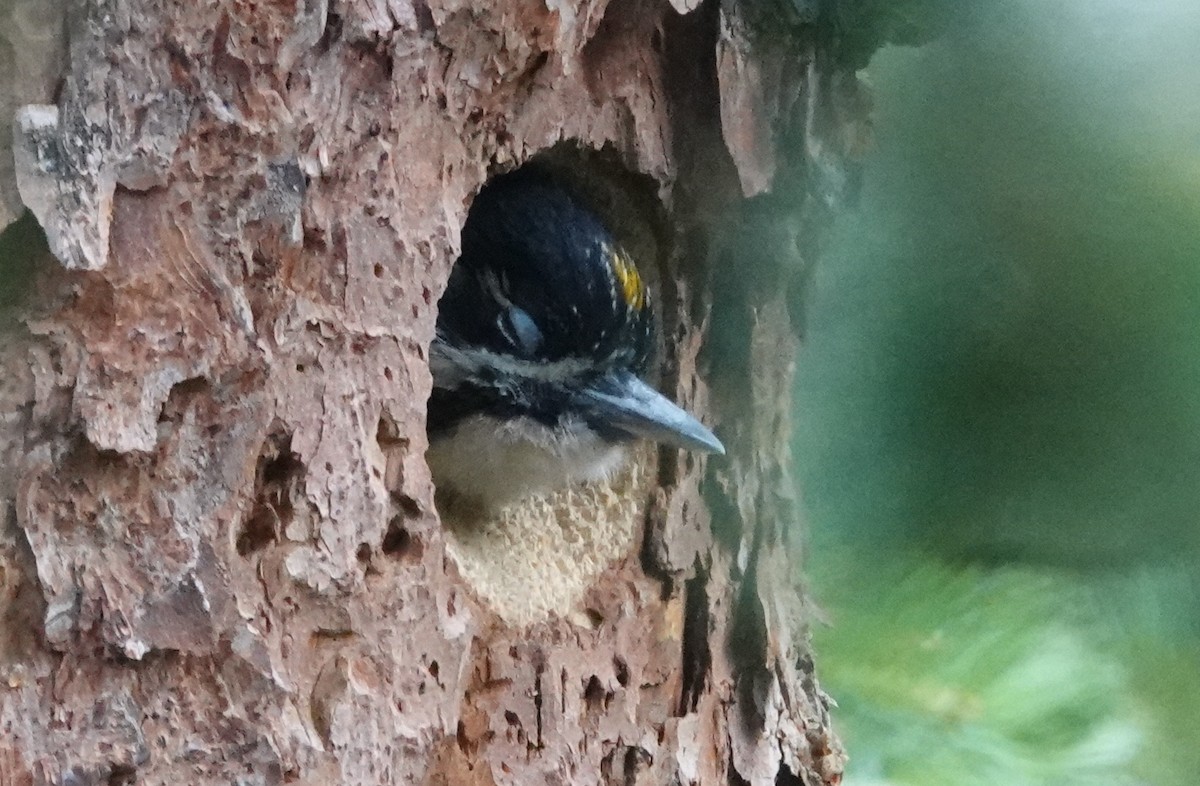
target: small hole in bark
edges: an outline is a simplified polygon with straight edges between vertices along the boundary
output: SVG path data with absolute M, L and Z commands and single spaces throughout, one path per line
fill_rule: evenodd
M 615 675 L 618 682 L 622 687 L 627 687 L 630 679 L 630 673 L 629 668 L 625 660 L 617 655 L 613 660 Z
M 398 447 L 406 447 L 409 441 L 407 437 L 403 436 L 398 425 L 388 412 L 384 411 L 380 416 L 377 424 L 376 439 L 381 448 Z M 384 375 L 390 382 L 392 378 L 390 368 L 385 368 Z
M 786 763 L 780 762 L 780 769 L 777 774 L 775 782 L 775 786 L 805 786 L 805 781 L 800 778 L 793 773 Z
M 535 74 L 543 68 L 549 62 L 550 56 L 550 52 L 544 51 L 537 55 L 527 69 L 527 73 L 531 75 Z
M 682 635 L 682 681 L 678 711 L 679 716 L 695 711 L 709 679 L 712 665 L 712 654 L 709 646 L 708 633 L 710 626 L 707 587 L 707 576 L 702 573 L 687 581 L 685 588 L 684 623 Z
M 133 766 L 127 765 L 113 765 L 112 769 L 106 781 L 107 786 L 130 786 L 136 782 L 136 770 Z
M 303 241 L 303 247 L 307 250 L 318 252 L 325 250 L 327 248 L 326 235 L 324 231 L 320 229 L 306 227 L 304 232 Z
M 425 1 L 413 2 L 413 8 L 419 30 L 423 36 L 427 36 L 432 33 L 436 33 L 436 26 L 432 11 L 429 7 L 429 3 Z
M 381 575 L 381 571 L 374 563 L 374 557 L 373 550 L 369 544 L 361 542 L 356 550 L 356 557 L 363 570 L 364 577 L 372 577 Z
M 278 539 L 278 518 L 268 506 L 256 506 L 255 510 L 245 521 L 237 539 L 236 548 L 239 555 L 244 557 L 262 549 Z
M 514 712 L 510 710 L 506 710 L 504 714 L 506 722 L 513 727 L 520 727 L 521 725 L 518 715 Z
M 376 263 L 373 268 L 373 273 L 376 278 L 382 278 L 384 271 L 382 264 Z
M 408 531 L 394 519 L 389 525 L 387 533 L 383 541 L 382 548 L 384 552 L 392 556 L 401 556 L 411 545 L 412 538 Z
M 423 552 L 423 548 L 419 540 L 415 539 L 403 525 L 403 517 L 397 516 L 391 520 L 381 546 L 383 552 L 394 559 L 408 559 L 419 560 Z
M 644 771 L 653 761 L 652 756 L 646 751 L 639 747 L 629 747 L 626 752 L 624 766 L 624 777 L 626 783 L 635 783 L 642 779 L 637 776 Z
M 208 389 L 208 383 L 205 378 L 198 376 L 185 379 L 173 385 L 163 405 L 158 419 L 158 423 L 172 422 L 181 417 L 194 399 Z
M 338 41 L 341 37 L 343 28 L 343 24 L 341 15 L 331 10 L 327 13 L 325 28 L 317 44 L 317 51 L 322 54 L 328 52 L 334 42 Z
M 428 670 L 431 676 L 435 679 L 439 678 L 440 667 L 437 661 L 432 661 L 429 666 Z
M 390 382 L 393 381 L 393 372 L 389 367 L 385 367 L 383 372 L 386 380 Z
M 603 710 L 606 703 L 606 692 L 597 675 L 592 675 L 586 684 L 584 692 L 584 698 L 588 711 L 592 713 L 597 713 Z
M 291 451 L 291 435 L 276 435 L 267 440 L 260 452 L 256 473 L 254 506 L 243 522 L 236 539 L 235 547 L 239 555 L 246 556 L 264 548 L 278 539 L 281 531 L 291 520 L 294 514 L 293 496 L 302 476 L 304 467 L 298 456 Z
M 418 502 L 408 495 L 400 494 L 394 494 L 393 498 L 395 502 L 400 508 L 404 516 L 408 518 L 418 518 L 421 514 L 421 508 Z

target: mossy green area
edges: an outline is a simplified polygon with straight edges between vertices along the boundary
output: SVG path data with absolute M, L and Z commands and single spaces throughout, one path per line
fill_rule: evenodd
M 865 75 L 875 89 L 877 145 L 867 164 L 860 204 L 839 218 L 808 295 L 808 338 L 800 362 L 796 448 L 813 542 L 807 571 L 834 624 L 817 632 L 818 671 L 842 707 L 834 715 L 851 748 L 850 784 L 1136 784 L 1194 786 L 1200 767 L 1200 410 L 1200 91 L 1200 5 L 1182 0 L 1153 4 L 1097 0 L 1008 0 L 974 6 L 923 48 L 887 48 L 875 54 Z

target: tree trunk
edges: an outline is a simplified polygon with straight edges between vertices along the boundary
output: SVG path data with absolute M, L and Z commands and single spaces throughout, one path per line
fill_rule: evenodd
M 0 240 L 0 255 L 35 257 L 36 275 L 0 334 L 0 618 L 0 784 L 834 784 L 843 763 L 807 648 L 808 609 L 793 586 L 799 555 L 783 536 L 800 526 L 787 453 L 800 288 L 865 114 L 853 76 L 826 65 L 808 20 L 762 36 L 734 3 L 500 0 L 483 4 L 397 0 L 223 0 L 205 3 L 105 0 L 69 5 L 10 3 L 4 43 L 20 62 L 0 104 L 26 102 L 14 122 L 15 182 L 54 254 L 13 247 L 30 229 L 21 221 Z M 439 518 L 424 457 L 428 343 L 470 198 L 487 177 L 542 153 L 628 221 L 644 269 L 657 266 L 666 340 L 663 388 L 716 426 L 730 453 L 717 460 L 648 450 L 613 484 L 527 504 L 497 521 L 464 527 Z M 44 76 L 65 35 L 69 54 L 56 92 Z M 789 205 L 765 192 L 791 187 Z

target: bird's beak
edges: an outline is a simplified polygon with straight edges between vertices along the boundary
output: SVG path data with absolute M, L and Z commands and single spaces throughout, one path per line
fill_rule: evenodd
M 725 455 L 725 448 L 712 432 L 691 415 L 631 373 L 619 372 L 606 375 L 575 394 L 577 403 L 587 415 L 598 423 L 616 428 L 631 435 L 682 448 Z

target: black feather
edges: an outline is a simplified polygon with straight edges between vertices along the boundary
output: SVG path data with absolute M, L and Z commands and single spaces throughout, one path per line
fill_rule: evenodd
M 648 302 L 629 303 L 614 275 L 612 258 L 620 246 L 599 217 L 565 188 L 541 173 L 520 170 L 492 179 L 475 198 L 462 231 L 462 250 L 439 305 L 437 341 L 450 347 L 484 349 L 498 355 L 549 364 L 565 360 L 580 361 L 580 382 L 613 370 L 643 371 L 652 354 L 654 322 Z M 429 429 L 432 434 L 450 427 L 465 416 L 482 412 L 500 417 L 526 415 L 552 425 L 565 414 L 569 398 L 562 385 L 548 384 L 533 378 L 515 379 L 488 374 L 473 378 L 439 379 L 435 372 L 435 389 L 429 404 Z

